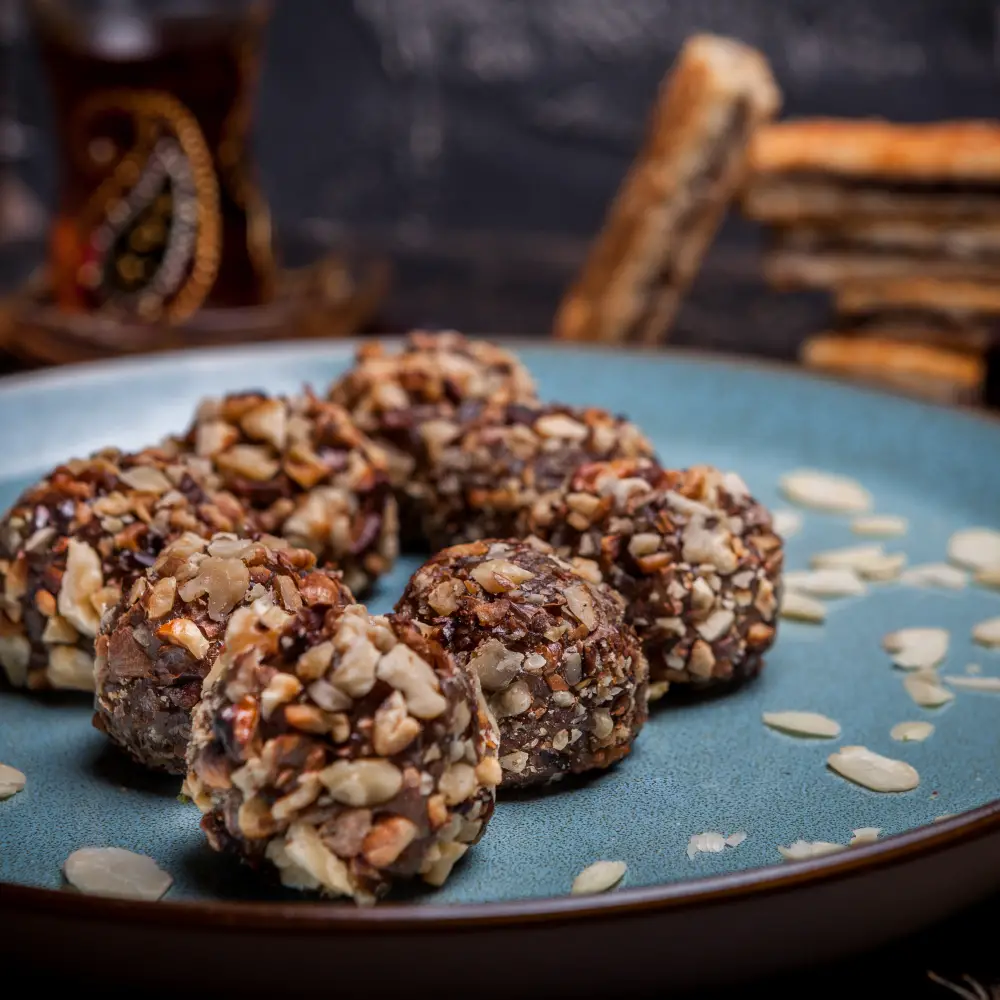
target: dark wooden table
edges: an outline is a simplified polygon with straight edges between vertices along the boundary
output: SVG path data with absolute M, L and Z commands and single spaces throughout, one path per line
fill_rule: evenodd
M 536 238 L 495 241 L 475 236 L 443 241 L 436 251 L 396 245 L 390 248 L 397 265 L 397 283 L 384 311 L 384 329 L 402 330 L 416 324 L 451 325 L 465 329 L 543 335 L 567 275 L 583 253 L 581 246 Z M 962 977 L 972 977 L 986 1000 L 1000 1000 L 1000 948 L 996 934 L 1000 898 L 995 898 L 906 940 L 831 967 L 817 968 L 755 985 L 756 995 L 803 998 L 813 996 L 939 998 L 957 995 L 933 980 L 932 975 L 960 984 L 975 998 L 976 992 Z M 826 319 L 826 303 L 814 296 L 771 296 L 757 283 L 743 230 L 734 222 L 712 256 L 712 261 L 681 318 L 674 342 L 707 350 L 737 351 L 777 359 L 793 359 L 800 339 L 821 328 Z M 0 252 L 0 290 L 11 288 L 28 274 L 41 253 L 35 246 Z M 32 986 L 73 987 L 66 970 L 32 970 Z M 14 359 L 0 354 L 0 373 L 23 367 Z M 706 995 L 729 999 L 747 988 L 735 987 Z M 147 1000 L 158 994 L 144 989 Z

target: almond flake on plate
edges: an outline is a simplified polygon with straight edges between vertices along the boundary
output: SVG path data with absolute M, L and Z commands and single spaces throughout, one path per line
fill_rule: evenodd
M 747 834 L 743 832 L 736 832 L 727 837 L 720 832 L 714 831 L 708 831 L 690 836 L 686 851 L 689 860 L 693 860 L 698 853 L 722 853 L 727 846 L 733 848 L 738 847 L 746 838 Z
M 881 828 L 869 827 L 864 827 L 853 830 L 851 839 L 848 846 L 858 846 L 877 842 L 879 834 L 881 833 Z
M 908 763 L 882 756 L 862 746 L 846 746 L 829 756 L 827 762 L 831 769 L 843 777 L 875 792 L 891 793 L 908 791 L 918 787 L 920 779 L 918 772 Z
M 974 579 L 978 585 L 994 588 L 1000 588 L 1000 566 L 979 569 L 975 574 Z
M 857 569 L 860 575 L 865 579 L 877 582 L 885 582 L 897 579 L 906 565 L 907 559 L 905 553 L 888 553 L 878 558 L 873 558 Z
M 844 568 L 857 570 L 874 560 L 885 556 L 884 547 L 880 544 L 848 546 L 816 553 L 810 558 L 810 564 L 814 569 L 835 568 Z
M 762 721 L 768 726 L 792 735 L 802 736 L 831 738 L 841 735 L 841 726 L 837 722 L 821 714 L 807 711 L 783 711 L 779 712 L 763 712 Z
M 982 645 L 989 647 L 995 647 L 1000 646 L 1000 617 L 995 617 L 983 621 L 974 626 L 972 633 L 973 640 Z
M 8 765 L 0 764 L 0 801 L 13 796 L 24 788 L 26 784 L 26 776 L 20 771 Z
M 579 873 L 575 878 L 570 889 L 572 895 L 596 894 L 610 890 L 619 884 L 628 870 L 625 862 L 617 861 L 605 861 L 601 860 L 592 864 Z
M 772 512 L 772 525 L 775 532 L 785 540 L 801 532 L 804 518 L 800 512 L 787 509 L 780 509 Z
M 927 708 L 937 708 L 953 700 L 955 696 L 953 692 L 945 688 L 940 684 L 937 674 L 932 671 L 918 671 L 904 678 L 903 687 L 917 705 Z
M 893 726 L 889 733 L 892 739 L 904 742 L 921 742 L 927 739 L 933 733 L 935 728 L 932 723 L 924 721 L 904 721 Z
M 971 570 L 980 570 L 1000 568 L 1000 531 L 983 527 L 973 527 L 955 532 L 949 539 L 947 551 L 948 557 L 952 562 Z
M 851 523 L 851 529 L 854 534 L 879 537 L 898 537 L 906 534 L 908 530 L 908 522 L 906 518 L 894 515 L 875 515 L 856 516 Z
M 76 850 L 64 861 L 63 870 L 68 882 L 83 893 L 90 894 L 151 901 L 159 900 L 167 891 L 173 880 L 171 876 L 158 867 L 155 861 L 147 856 L 116 847 L 95 848 L 90 847 Z
M 978 676 L 946 675 L 943 679 L 947 684 L 959 689 L 988 692 L 1000 692 L 1000 677 Z
M 821 623 L 825 621 L 826 615 L 826 608 L 822 603 L 804 594 L 791 590 L 785 590 L 782 595 L 779 615 L 785 618 L 806 622 Z
M 811 469 L 798 469 L 781 476 L 780 489 L 789 500 L 799 505 L 833 513 L 859 513 L 869 510 L 872 505 L 872 496 L 860 483 L 847 477 Z
M 903 571 L 899 578 L 900 583 L 905 585 L 923 587 L 938 587 L 946 589 L 959 590 L 966 588 L 968 580 L 968 575 L 965 571 L 947 563 L 930 563 L 911 567 Z
M 779 845 L 777 849 L 786 861 L 795 861 L 819 857 L 848 849 L 846 845 L 821 841 L 808 842 L 800 839 L 786 847 Z
M 892 655 L 893 663 L 902 669 L 911 670 L 929 669 L 935 667 L 945 659 L 949 650 L 950 633 L 944 628 L 915 627 L 899 629 L 885 635 L 882 640 L 883 648 Z
M 867 586 L 851 568 L 827 568 L 817 570 L 791 571 L 784 574 L 783 581 L 786 588 L 811 596 L 832 598 L 852 596 L 861 596 L 867 593 Z

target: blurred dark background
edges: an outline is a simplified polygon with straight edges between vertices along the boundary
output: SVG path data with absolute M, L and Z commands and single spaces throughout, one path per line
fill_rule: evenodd
M 555 307 L 639 142 L 656 87 L 686 36 L 700 29 L 733 35 L 765 50 L 786 95 L 784 114 L 883 115 L 904 121 L 996 115 L 1000 96 L 1000 4 L 982 0 L 485 0 L 279 0 L 269 28 L 258 110 L 257 145 L 263 180 L 290 263 L 322 246 L 356 246 L 387 254 L 396 261 L 396 285 L 379 323 L 391 330 L 425 322 L 482 331 L 544 334 Z M 713 252 L 673 336 L 674 342 L 784 356 L 825 322 L 825 305 L 807 296 L 771 296 L 756 283 L 755 228 L 732 218 Z M 22 176 L 44 200 L 51 199 L 55 181 L 48 122 L 48 98 L 31 42 L 24 31 L 14 50 L 18 117 L 31 128 Z M 28 254 L 7 254 L 6 275 L 27 266 Z

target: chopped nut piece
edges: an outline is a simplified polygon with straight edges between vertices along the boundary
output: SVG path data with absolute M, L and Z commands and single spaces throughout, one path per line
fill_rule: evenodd
M 399 644 L 380 659 L 376 672 L 379 679 L 385 681 L 403 693 L 410 713 L 419 719 L 432 719 L 438 717 L 446 708 L 447 702 L 438 689 L 438 681 L 431 668 L 412 650 L 404 644 Z
M 803 518 L 800 512 L 791 510 L 775 510 L 773 514 L 773 520 L 774 532 L 785 539 L 793 537 L 801 531 L 803 523 Z
M 104 586 L 100 556 L 89 544 L 71 538 L 68 543 L 66 566 L 57 600 L 58 611 L 65 618 L 82 634 L 91 637 L 95 636 L 100 625 L 100 616 L 89 600 L 90 596 Z
M 203 658 L 208 652 L 210 644 L 199 628 L 192 620 L 184 618 L 178 618 L 167 621 L 156 629 L 156 636 L 164 641 L 186 649 L 194 659 L 198 660 Z
M 172 575 L 159 579 L 154 586 L 150 589 L 146 598 L 146 610 L 150 619 L 157 619 L 165 616 L 172 611 L 176 594 L 176 580 Z
M 46 676 L 49 686 L 58 689 L 69 689 L 85 691 L 92 691 L 94 687 L 94 656 L 83 649 L 67 645 L 58 645 L 50 648 Z
M 725 836 L 718 832 L 710 831 L 690 836 L 687 848 L 687 855 L 690 861 L 699 853 L 720 853 L 724 851 L 727 845 Z
M 866 515 L 853 518 L 851 522 L 851 529 L 854 534 L 881 537 L 898 537 L 906 534 L 908 530 L 908 522 L 906 518 L 894 515 Z
M 620 861 L 599 861 L 592 864 L 579 873 L 574 879 L 571 888 L 571 895 L 595 894 L 613 889 L 621 882 L 627 871 L 627 865 Z
M 848 846 L 858 846 L 877 842 L 881 828 L 869 827 L 864 827 L 853 830 L 851 839 Z

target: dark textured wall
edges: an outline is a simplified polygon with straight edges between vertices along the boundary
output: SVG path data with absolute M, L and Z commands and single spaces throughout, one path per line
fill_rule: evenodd
M 259 156 L 268 193 L 279 221 L 327 242 L 349 236 L 391 252 L 400 260 L 402 283 L 389 319 L 544 330 L 561 285 L 577 262 L 638 141 L 658 82 L 686 35 L 701 29 L 731 34 L 762 48 L 772 61 L 790 114 L 884 115 L 911 120 L 996 114 L 999 105 L 997 36 L 1000 6 L 984 0 L 412 0 L 278 0 L 269 32 L 259 112 Z M 753 231 L 736 223 L 715 250 L 701 292 L 685 312 L 680 338 L 726 343 L 742 334 L 712 320 L 719 299 L 712 275 L 725 283 L 725 296 L 740 296 L 734 280 L 753 269 Z M 23 116 L 45 128 L 45 98 L 30 56 L 21 65 Z M 793 299 L 759 306 L 756 298 L 745 308 L 766 310 L 757 323 L 801 325 Z M 51 191 L 52 165 L 43 141 L 29 164 L 32 182 Z

